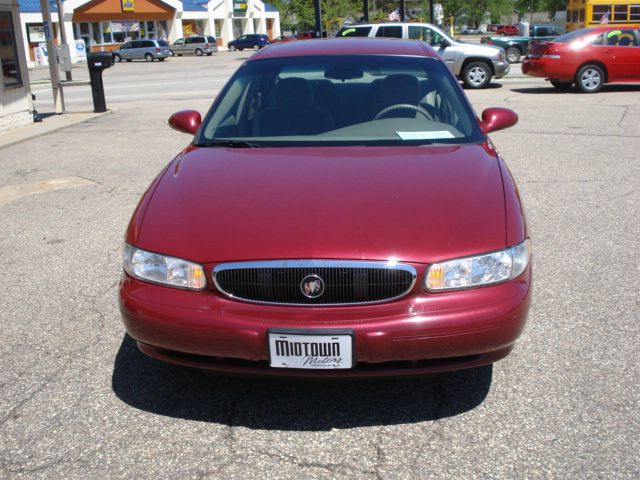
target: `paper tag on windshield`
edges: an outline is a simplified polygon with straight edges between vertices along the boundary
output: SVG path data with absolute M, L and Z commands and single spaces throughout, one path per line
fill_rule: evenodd
M 406 132 L 399 132 L 398 130 L 397 135 L 403 140 L 423 140 L 442 139 L 455 138 L 451 132 L 447 131 L 428 131 Z

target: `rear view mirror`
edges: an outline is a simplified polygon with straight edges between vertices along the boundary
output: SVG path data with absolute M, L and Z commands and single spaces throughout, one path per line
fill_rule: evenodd
M 480 125 L 483 133 L 487 134 L 491 132 L 508 128 L 514 125 L 518 122 L 518 115 L 512 110 L 504 108 L 487 108 L 482 113 L 482 120 Z
M 199 112 L 192 110 L 183 110 L 171 115 L 168 122 L 171 127 L 176 130 L 194 135 L 197 131 L 201 123 L 201 116 Z
M 344 65 L 346 66 L 340 66 L 333 68 L 325 70 L 325 78 L 333 80 L 339 80 L 343 81 L 347 80 L 358 79 L 363 77 L 363 73 L 362 69 L 352 67 Z

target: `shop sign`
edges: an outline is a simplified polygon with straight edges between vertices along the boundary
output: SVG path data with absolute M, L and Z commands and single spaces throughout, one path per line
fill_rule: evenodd
M 84 62 L 88 59 L 87 58 L 86 46 L 83 40 L 76 40 L 75 43 L 75 49 L 73 57 L 74 56 L 76 60 L 77 61 Z
M 111 21 L 111 29 L 113 33 L 122 32 L 139 32 L 139 21 Z
M 247 2 L 242 0 L 235 0 L 233 4 L 233 10 L 235 14 L 246 14 L 247 10 Z
M 46 41 L 44 30 L 44 25 L 42 24 L 33 25 L 27 24 L 28 32 L 28 39 L 29 43 L 38 43 Z
M 122 10 L 124 12 L 133 12 L 135 8 L 134 4 L 134 0 L 121 0 Z
M 189 36 L 193 34 L 193 25 L 188 23 L 184 24 L 183 25 L 183 36 Z

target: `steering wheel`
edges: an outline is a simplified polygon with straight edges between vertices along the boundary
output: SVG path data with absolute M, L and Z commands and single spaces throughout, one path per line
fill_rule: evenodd
M 406 104 L 396 104 L 387 107 L 378 112 L 375 116 L 373 120 L 378 120 L 391 111 L 403 109 L 412 110 L 422 115 L 428 120 L 434 120 L 432 116 L 422 107 L 418 105 Z

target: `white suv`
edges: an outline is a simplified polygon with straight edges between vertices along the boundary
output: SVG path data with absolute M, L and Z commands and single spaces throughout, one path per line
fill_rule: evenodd
M 335 37 L 372 37 L 412 39 L 426 42 L 434 48 L 441 56 L 451 71 L 469 88 L 486 88 L 494 76 L 497 80 L 509 72 L 510 66 L 506 59 L 503 48 L 484 45 L 466 43 L 453 39 L 437 26 L 426 23 L 405 23 L 391 22 L 376 24 L 360 24 L 345 26 L 337 33 Z

